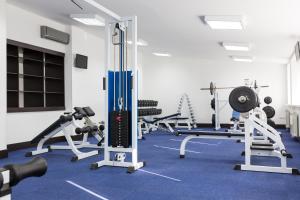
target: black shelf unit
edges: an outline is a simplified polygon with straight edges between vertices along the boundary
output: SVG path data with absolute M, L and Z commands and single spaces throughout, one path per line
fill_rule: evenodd
M 63 110 L 65 109 L 64 66 L 64 54 L 62 53 L 34 46 L 11 40 L 7 40 L 7 107 L 8 112 L 21 112 L 44 111 Z

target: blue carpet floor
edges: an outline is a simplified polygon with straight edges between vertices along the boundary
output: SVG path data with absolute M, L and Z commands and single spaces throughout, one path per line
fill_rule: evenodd
M 232 199 L 241 200 L 254 199 L 265 200 L 300 200 L 300 176 L 268 173 L 238 171 L 232 170 L 235 164 L 243 163 L 243 157 L 239 155 L 243 150 L 243 145 L 231 140 L 216 140 L 200 139 L 188 144 L 187 148 L 190 152 L 186 153 L 186 159 L 179 159 L 180 142 L 184 136 L 177 137 L 173 135 L 161 133 L 146 135 L 146 140 L 139 141 L 139 160 L 146 161 L 147 166 L 132 174 L 127 174 L 125 168 L 104 167 L 93 171 L 89 169 L 90 164 L 102 159 L 102 155 L 90 158 L 74 163 L 70 162 L 72 155 L 69 151 L 55 151 L 42 155 L 48 162 L 48 171 L 46 175 L 40 178 L 31 178 L 24 181 L 13 188 L 13 199 L 18 200 L 63 200 L 67 199 L 78 200 L 90 199 L 129 200 L 157 200 L 168 199 L 177 200 L 224 199 L 228 200 Z M 282 130 L 284 142 L 289 153 L 293 154 L 294 158 L 288 160 L 288 165 L 300 169 L 300 144 L 290 138 L 289 134 Z M 19 163 L 30 160 L 23 155 L 30 149 L 9 153 L 9 158 L 0 160 L 0 166 L 9 163 Z M 272 158 L 254 158 L 255 164 L 274 164 L 280 161 Z M 84 191 L 83 188 L 90 192 Z

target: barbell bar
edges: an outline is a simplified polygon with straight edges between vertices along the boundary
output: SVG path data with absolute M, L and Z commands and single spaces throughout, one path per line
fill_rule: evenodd
M 212 82 L 210 82 L 210 87 L 208 88 L 200 88 L 200 90 L 209 90 L 211 95 L 213 95 L 215 91 L 215 90 L 226 89 L 234 89 L 240 86 L 232 87 L 234 86 L 224 87 L 216 87 L 216 85 Z M 259 88 L 265 88 L 270 86 L 267 85 L 259 86 L 256 84 L 256 80 L 255 83 L 253 87 L 249 87 L 252 88 L 256 89 Z

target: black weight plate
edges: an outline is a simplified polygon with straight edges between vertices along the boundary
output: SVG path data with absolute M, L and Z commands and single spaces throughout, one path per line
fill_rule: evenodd
M 214 86 L 213 82 L 210 82 L 210 94 L 213 95 L 214 91 Z
M 261 105 L 259 97 L 257 95 L 257 103 L 256 107 L 260 107 L 260 103 Z
M 215 127 L 216 122 L 215 118 L 215 114 L 212 114 L 212 126 Z
M 257 104 L 258 99 L 256 94 L 255 91 L 250 88 L 245 86 L 240 86 L 242 87 L 238 87 L 232 90 L 229 96 L 229 103 L 233 110 L 242 113 L 248 112 L 256 107 L 258 103 Z M 238 98 L 242 96 L 246 97 L 246 101 L 244 102 L 240 102 Z
M 264 98 L 264 102 L 267 104 L 271 104 L 272 102 L 272 98 L 269 96 L 268 96 Z
M 265 112 L 268 119 L 273 118 L 275 115 L 275 109 L 273 107 L 269 106 L 265 106 L 263 109 L 264 113 Z
M 211 101 L 211 107 L 214 111 L 215 109 L 215 99 L 214 97 Z
M 270 119 L 268 119 L 267 122 L 267 124 L 274 128 L 275 128 L 276 125 L 274 121 Z

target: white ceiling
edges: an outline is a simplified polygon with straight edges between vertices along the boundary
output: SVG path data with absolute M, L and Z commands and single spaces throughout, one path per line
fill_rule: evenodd
M 187 57 L 193 59 L 201 59 L 221 61 L 230 61 L 229 55 L 234 55 L 255 56 L 255 62 L 269 62 L 282 63 L 287 61 L 291 54 L 297 40 L 300 40 L 300 0 L 184 0 L 95 0 L 99 3 L 115 12 L 121 16 L 127 16 L 138 15 L 139 37 L 145 40 L 149 43 L 149 47 L 140 47 L 143 52 L 149 54 L 153 52 L 162 51 L 171 53 L 175 57 Z M 98 11 L 81 0 L 74 0 L 84 7 L 83 12 L 68 0 L 8 0 L 8 2 L 20 6 L 56 20 L 68 24 L 78 24 L 70 20 L 67 15 L 77 13 L 97 13 Z M 208 26 L 203 24 L 199 17 L 205 15 L 242 15 L 246 17 L 247 23 L 246 29 L 241 31 L 235 30 L 211 30 Z M 250 52 L 243 52 L 239 53 L 231 52 L 226 52 L 219 44 L 224 41 L 227 42 L 248 42 L 252 44 L 252 48 Z M 93 31 L 100 30 L 99 28 Z

